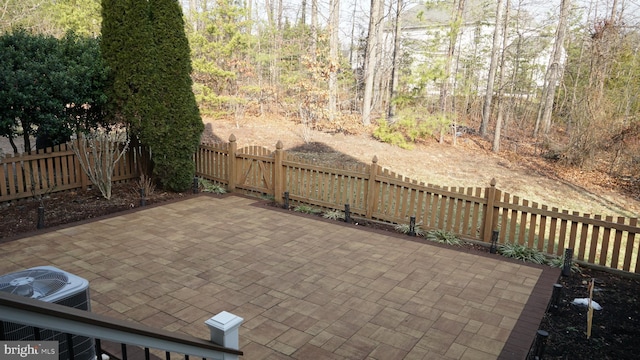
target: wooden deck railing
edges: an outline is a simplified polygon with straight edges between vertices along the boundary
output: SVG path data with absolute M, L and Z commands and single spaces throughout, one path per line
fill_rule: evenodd
M 100 344 L 102 339 L 123 344 L 123 354 L 126 354 L 126 345 L 131 345 L 143 347 L 147 356 L 154 350 L 159 350 L 165 354 L 165 358 L 169 360 L 172 353 L 181 357 L 196 356 L 203 359 L 236 360 L 244 353 L 237 349 L 238 341 L 236 332 L 235 338 L 227 339 L 228 344 L 220 344 L 186 335 L 153 328 L 139 324 L 108 317 L 82 310 L 2 292 L 0 292 L 0 323 L 3 321 L 26 325 L 41 329 L 53 330 L 61 333 L 79 335 L 96 339 L 97 348 L 96 355 L 101 353 Z
M 499 242 L 526 245 L 551 255 L 561 256 L 566 248 L 574 248 L 574 259 L 624 271 L 640 273 L 640 261 L 638 257 L 640 245 L 640 229 L 637 218 L 616 217 L 584 214 L 552 208 L 500 191 L 494 181 L 485 188 L 442 187 L 415 181 L 381 167 L 375 157 L 371 163 L 352 167 L 340 166 L 333 167 L 321 166 L 286 153 L 279 141 L 274 151 L 255 146 L 238 149 L 236 139 L 232 134 L 228 143 L 202 145 L 195 156 L 197 176 L 226 185 L 229 191 L 273 196 L 276 202 L 283 203 L 283 193 L 287 192 L 291 201 L 331 209 L 343 209 L 346 203 L 354 215 L 392 223 L 409 223 L 410 217 L 414 216 L 423 229 L 440 229 L 452 232 L 463 238 L 489 243 L 494 230 L 499 231 Z

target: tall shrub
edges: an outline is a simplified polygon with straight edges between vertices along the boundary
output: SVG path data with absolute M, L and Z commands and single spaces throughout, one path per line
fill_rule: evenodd
M 144 124 L 150 121 L 150 117 L 154 106 L 153 83 L 152 79 L 154 58 L 153 39 L 152 28 L 149 19 L 149 6 L 147 1 L 129 0 L 102 0 L 102 31 L 101 52 L 104 60 L 110 71 L 109 83 L 106 90 L 108 98 L 108 117 L 111 122 L 126 124 L 133 138 L 138 137 Z
M 154 63 L 155 69 L 154 86 L 159 103 L 156 109 L 156 116 L 161 125 L 143 128 L 142 135 L 152 149 L 154 164 L 154 173 L 159 176 L 164 186 L 177 191 L 188 190 L 195 172 L 195 165 L 193 161 L 193 154 L 197 150 L 204 127 L 192 89 L 190 49 L 184 29 L 183 15 L 179 2 L 175 0 L 150 0 L 150 15 L 154 38 L 154 45 L 157 56 Z
M 109 93 L 111 118 L 114 122 L 127 124 L 132 135 L 151 151 L 155 175 L 166 189 L 182 191 L 189 187 L 195 171 L 192 157 L 199 143 L 200 136 L 204 128 L 192 90 L 190 52 L 179 2 L 175 0 L 103 0 L 103 18 L 102 26 L 103 40 L 103 54 L 112 74 Z

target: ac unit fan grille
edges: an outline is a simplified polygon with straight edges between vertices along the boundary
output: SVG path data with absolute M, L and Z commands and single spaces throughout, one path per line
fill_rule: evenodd
M 50 266 L 43 266 L 0 276 L 0 292 L 6 292 L 83 310 L 90 311 L 90 303 L 88 281 Z M 0 340 L 25 341 L 41 340 L 46 341 L 57 341 L 59 345 L 59 360 L 67 360 L 70 356 L 69 348 L 73 348 L 74 360 L 96 360 L 94 339 L 78 335 L 72 335 L 70 340 L 66 334 L 48 329 L 41 329 L 16 323 L 0 321 Z
M 32 269 L 4 275 L 0 277 L 0 291 L 37 299 L 50 295 L 63 288 L 69 280 L 65 273 L 48 270 L 38 269 Z

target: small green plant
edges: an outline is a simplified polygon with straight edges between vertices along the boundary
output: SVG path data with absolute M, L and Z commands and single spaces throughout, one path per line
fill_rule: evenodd
M 462 244 L 462 241 L 451 232 L 443 230 L 432 230 L 426 233 L 426 239 L 432 241 L 449 245 L 454 245 L 458 246 Z
M 305 204 L 303 204 L 296 206 L 294 209 L 294 211 L 308 214 L 318 214 L 322 212 L 321 210 Z
M 395 231 L 405 234 L 409 234 L 411 229 L 409 224 L 396 224 L 394 227 Z M 424 231 L 421 227 L 420 224 L 416 224 L 414 228 L 414 229 L 416 236 L 424 236 Z
M 498 246 L 498 253 L 503 256 L 537 264 L 546 264 L 546 258 L 544 254 L 536 249 L 532 249 L 527 247 L 523 245 L 517 244 L 506 243 Z
M 345 218 L 345 214 L 343 211 L 337 210 L 329 210 L 323 213 L 323 217 L 328 219 L 335 220 L 344 220 Z
M 199 178 L 198 181 L 199 186 L 200 190 L 204 192 L 208 192 L 216 194 L 224 194 L 227 192 L 225 188 L 220 185 L 213 182 L 209 180 L 201 178 Z
M 549 266 L 557 268 L 563 268 L 564 266 L 564 255 L 560 257 L 555 257 L 548 260 L 547 263 Z M 571 273 L 581 273 L 582 271 L 575 261 L 572 261 L 571 266 Z

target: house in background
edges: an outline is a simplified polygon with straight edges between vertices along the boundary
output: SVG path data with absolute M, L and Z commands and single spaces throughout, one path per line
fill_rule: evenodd
M 455 26 L 456 11 L 449 2 L 438 5 L 428 4 L 415 5 L 408 8 L 401 14 L 400 81 L 400 91 L 420 93 L 430 99 L 435 98 L 435 106 L 447 73 L 446 67 L 450 65 L 449 94 L 453 95 L 458 103 L 456 107 L 469 109 L 486 91 L 496 19 L 496 1 L 478 0 L 460 0 L 464 2 L 452 56 L 448 63 L 451 35 Z M 519 97 L 533 95 L 543 87 L 546 69 L 548 65 L 553 44 L 554 30 L 539 24 L 529 12 L 512 7 L 509 11 L 508 35 L 504 55 L 504 76 L 503 91 L 505 95 Z M 381 68 L 390 73 L 392 62 L 394 21 L 391 15 L 384 29 L 384 44 L 382 60 L 384 64 Z

